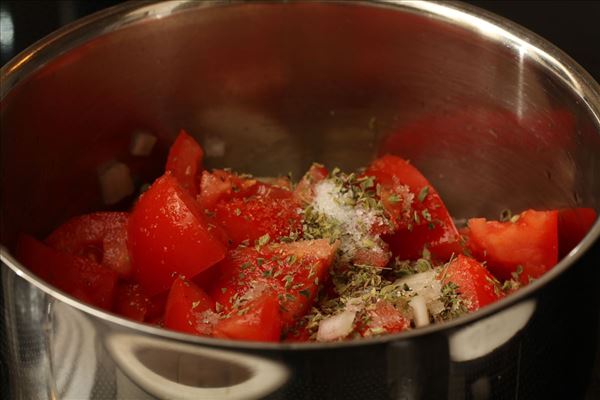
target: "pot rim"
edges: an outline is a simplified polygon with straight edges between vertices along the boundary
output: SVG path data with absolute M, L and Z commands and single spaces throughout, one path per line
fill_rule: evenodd
M 411 339 L 461 327 L 487 317 L 535 295 L 543 287 L 573 265 L 600 238 L 600 218 L 598 218 L 583 240 L 553 268 L 537 280 L 503 299 L 479 310 L 451 321 L 403 332 L 351 341 L 319 343 L 275 343 L 236 341 L 190 335 L 132 321 L 81 302 L 39 279 L 13 257 L 5 246 L 0 245 L 0 260 L 17 275 L 56 299 L 104 321 L 147 334 L 188 343 L 235 349 L 279 351 L 284 350 L 308 350 L 335 349 L 359 346 L 377 345 Z M 350 3 L 339 0 L 323 0 L 316 3 L 331 5 L 361 7 L 382 7 L 398 12 L 410 12 L 441 20 L 501 41 L 513 50 L 526 54 L 547 69 L 574 92 L 594 118 L 600 135 L 600 86 L 588 73 L 563 51 L 541 37 L 513 22 L 474 6 L 455 1 L 445 2 L 414 0 L 363 0 Z M 192 9 L 216 7 L 239 7 L 251 1 L 210 0 L 201 2 L 194 0 L 133 1 L 111 7 L 78 20 L 52 33 L 24 50 L 0 69 L 0 103 L 17 85 L 56 57 L 92 39 L 140 22 L 165 17 Z M 252 1 L 252 4 L 295 6 L 309 1 L 287 2 Z

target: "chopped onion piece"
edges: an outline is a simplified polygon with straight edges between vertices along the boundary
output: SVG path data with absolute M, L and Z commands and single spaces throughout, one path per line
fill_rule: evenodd
M 409 287 L 411 291 L 425 298 L 428 303 L 438 299 L 441 295 L 441 283 L 436 277 L 438 273 L 437 269 L 433 269 L 420 273 L 414 274 L 396 281 L 395 284 L 401 288 L 405 285 Z
M 110 205 L 115 204 L 124 198 L 130 195 L 134 192 L 134 186 L 129 167 L 125 164 L 118 162 L 113 162 L 98 171 L 99 178 L 103 200 L 105 204 Z
M 425 326 L 430 324 L 429 316 L 426 301 L 424 297 L 418 295 L 413 297 L 409 303 L 409 305 L 413 310 L 414 320 L 416 327 L 420 327 Z
M 153 148 L 157 141 L 157 137 L 153 135 L 146 132 L 141 131 L 137 131 L 133 134 L 130 149 L 130 153 L 135 156 L 148 156 L 152 153 Z
M 431 315 L 437 315 L 441 313 L 445 308 L 443 303 L 439 299 L 429 302 L 427 305 Z
M 353 323 L 356 315 L 356 311 L 343 311 L 343 312 L 334 316 L 325 319 L 320 322 L 319 325 L 316 337 L 317 341 L 330 341 L 343 338 L 352 332 L 353 328 Z

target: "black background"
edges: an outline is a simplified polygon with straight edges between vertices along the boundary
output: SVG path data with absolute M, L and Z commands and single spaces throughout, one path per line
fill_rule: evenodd
M 596 80 L 600 82 L 600 0 L 578 1 L 489 1 L 467 1 L 469 3 L 503 16 L 518 23 L 552 42 L 568 54 L 587 70 Z M 19 52 L 59 27 L 90 13 L 124 2 L 121 0 L 3 0 L 0 4 L 0 29 L 5 40 L 12 21 L 13 33 L 13 42 L 11 46 L 3 45 L 0 49 L 0 64 L 3 65 Z M 600 369 L 597 367 L 588 398 L 600 398 Z M 7 387 L 7 367 L 0 359 L 0 387 Z M 5 394 L 4 390 L 0 390 L 0 394 Z

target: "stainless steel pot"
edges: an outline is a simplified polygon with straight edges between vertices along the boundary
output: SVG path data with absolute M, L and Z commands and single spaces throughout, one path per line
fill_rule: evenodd
M 126 165 L 136 186 L 160 174 L 168 145 L 183 126 L 209 149 L 208 166 L 225 166 L 262 175 L 291 172 L 297 177 L 314 160 L 346 168 L 362 167 L 378 153 L 393 152 L 411 159 L 430 178 L 456 217 L 493 216 L 505 208 L 588 206 L 600 210 L 600 91 L 597 83 L 566 55 L 537 36 L 505 20 L 464 4 L 411 1 L 291 2 L 168 1 L 160 3 L 126 3 L 68 26 L 26 50 L 2 69 L 1 131 L 2 337 L 0 352 L 8 369 L 9 385 L 1 390 L 10 399 L 156 398 L 171 399 L 304 399 L 573 398 L 583 396 L 598 342 L 598 254 L 598 221 L 583 241 L 547 275 L 501 302 L 453 322 L 371 340 L 325 344 L 263 344 L 234 342 L 189 336 L 131 322 L 82 304 L 39 280 L 13 258 L 11 250 L 20 231 L 43 236 L 68 216 L 105 208 L 98 176 L 109 165 Z M 131 138 L 142 130 L 159 138 L 151 158 L 130 155 Z

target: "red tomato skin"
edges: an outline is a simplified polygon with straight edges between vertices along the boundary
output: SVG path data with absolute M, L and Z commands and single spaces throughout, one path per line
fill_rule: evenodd
M 497 282 L 494 277 L 484 266 L 474 259 L 463 255 L 458 255 L 448 266 L 442 274 L 442 284 L 446 284 L 450 282 L 456 284 L 459 288 L 460 297 L 466 301 L 467 307 L 471 312 L 475 311 L 500 299 L 504 296 Z
M 196 196 L 198 183 L 197 182 L 199 170 L 200 171 L 204 153 L 200 145 L 185 130 L 181 130 L 175 141 L 171 147 L 169 152 L 165 170 L 171 173 L 179 182 L 182 188 L 188 191 L 192 196 Z
M 367 168 L 364 175 L 374 177 L 377 184 L 381 185 L 381 196 L 384 206 L 392 218 L 395 225 L 395 231 L 382 237 L 389 244 L 393 255 L 402 259 L 419 259 L 422 255 L 425 246 L 434 257 L 442 261 L 449 259 L 452 254 L 461 251 L 458 232 L 445 206 L 438 193 L 423 175 L 407 161 L 393 155 L 386 155 L 376 160 Z M 401 201 L 391 202 L 389 198 L 395 194 Z M 427 189 L 427 193 L 421 202 L 419 195 Z M 406 201 L 408 197 L 412 197 L 412 202 L 408 208 Z M 405 184 L 410 193 L 406 193 Z M 425 216 L 429 213 L 430 221 Z
M 301 216 L 298 212 L 299 205 L 292 197 L 291 192 L 287 192 L 286 198 L 279 194 L 279 197 L 255 196 L 248 198 L 236 198 L 226 202 L 221 202 L 217 204 L 213 221 L 224 229 L 232 248 L 246 241 L 251 244 L 264 235 L 268 234 L 271 240 L 277 241 L 293 232 L 301 232 L 302 228 Z
M 45 240 L 47 244 L 57 250 L 78 256 L 89 257 L 118 273 L 122 278 L 130 278 L 133 272 L 129 258 L 127 246 L 127 224 L 129 215 L 125 212 L 97 212 L 72 218 L 53 231 Z
M 328 276 L 328 271 L 337 250 L 338 244 L 330 244 L 327 239 L 309 241 L 301 241 L 292 243 L 264 246 L 258 250 L 254 247 L 240 248 L 230 251 L 226 259 L 218 265 L 218 279 L 210 285 L 209 294 L 229 312 L 231 308 L 233 296 L 241 297 L 251 290 L 255 291 L 259 288 L 269 289 L 277 295 L 282 310 L 281 315 L 282 322 L 285 328 L 289 328 L 295 325 L 298 318 L 302 317 L 310 308 L 313 303 L 318 291 L 318 282 L 323 282 Z M 294 261 L 290 262 L 290 257 L 295 257 Z
M 571 209 L 564 209 L 558 210 L 558 232 L 559 258 L 562 258 L 568 254 L 580 242 L 590 229 L 596 220 L 597 216 L 596 211 L 591 208 L 573 208 Z
M 273 294 L 265 293 L 244 307 L 249 310 L 242 316 L 235 312 L 228 318 L 219 321 L 216 325 L 214 331 L 214 337 L 242 340 L 270 342 L 278 342 L 281 336 L 282 326 L 279 309 L 279 302 Z
M 176 179 L 167 173 L 161 177 L 141 196 L 130 217 L 128 227 L 128 245 L 136 279 L 148 295 L 153 296 L 169 289 L 176 276 L 180 274 L 190 278 L 205 270 L 223 259 L 226 253 L 226 247 L 213 235 L 196 202 L 187 192 L 180 187 Z
M 164 292 L 149 298 L 148 308 L 145 320 L 147 322 L 155 321 L 160 319 L 161 321 L 164 320 L 164 315 L 168 296 L 168 292 Z
M 214 301 L 200 288 L 192 282 L 179 277 L 173 283 L 167 299 L 165 312 L 164 323 L 165 327 L 176 331 L 194 334 L 199 334 L 204 332 L 200 315 L 203 311 L 214 310 Z
M 101 265 L 90 259 L 76 256 L 58 251 L 27 235 L 22 235 L 19 240 L 16 251 L 17 259 L 38 276 L 59 289 L 82 301 L 106 310 L 110 310 L 113 304 L 117 282 L 117 274 L 112 270 Z
M 113 311 L 117 314 L 129 319 L 141 322 L 145 320 L 147 315 L 150 301 L 148 297 L 143 292 L 138 284 L 132 283 L 122 283 L 117 286 L 116 297 Z
M 541 211 L 527 210 L 520 214 L 516 222 L 508 222 L 488 221 L 483 218 L 476 218 L 468 220 L 469 236 L 468 245 L 474 257 L 481 261 L 486 261 L 488 269 L 500 280 L 506 280 L 511 278 L 512 273 L 516 272 L 519 265 L 524 269 L 520 276 L 520 282 L 525 285 L 529 283 L 529 278 L 538 278 L 553 267 L 558 262 L 558 248 L 557 211 Z

